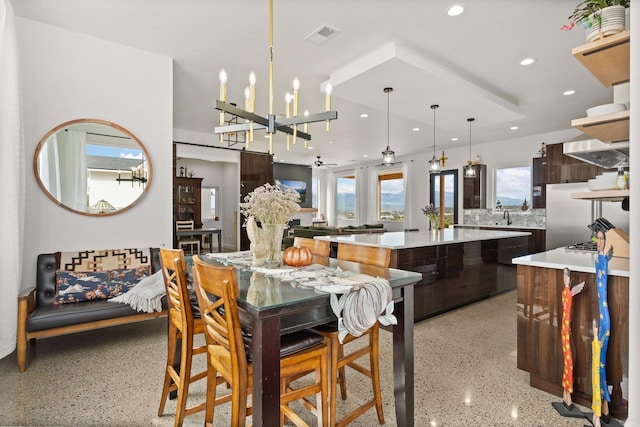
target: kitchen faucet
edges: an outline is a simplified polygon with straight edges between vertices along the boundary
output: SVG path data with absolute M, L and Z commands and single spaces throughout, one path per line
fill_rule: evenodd
M 510 214 L 508 210 L 505 210 L 503 214 L 503 218 L 504 220 L 506 216 L 507 222 L 507 226 L 512 224 L 511 220 L 510 219 Z

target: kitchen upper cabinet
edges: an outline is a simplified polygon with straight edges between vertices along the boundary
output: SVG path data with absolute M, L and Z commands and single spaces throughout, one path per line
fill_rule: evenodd
M 586 182 L 602 172 L 602 168 L 596 166 L 568 156 L 564 155 L 563 150 L 563 143 L 547 145 L 546 170 L 546 184 L 568 183 L 577 182 Z
M 546 208 L 546 186 L 547 174 L 546 170 L 547 162 L 547 157 L 533 158 L 532 177 L 532 184 L 533 188 L 532 201 L 532 208 L 537 209 L 542 208 Z
M 478 164 L 474 166 L 476 170 L 476 177 L 463 177 L 463 209 L 486 209 L 486 165 L 482 164 Z

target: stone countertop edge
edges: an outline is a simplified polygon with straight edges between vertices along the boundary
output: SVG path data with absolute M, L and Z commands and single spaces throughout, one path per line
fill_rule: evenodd
M 488 240 L 495 240 L 526 236 L 530 236 L 531 232 L 521 231 L 488 230 L 444 228 L 440 230 L 434 231 L 429 230 L 414 232 L 393 232 L 362 234 L 339 235 L 325 236 L 315 236 L 314 238 L 320 240 L 327 240 L 331 242 L 357 244 L 367 246 L 388 247 L 394 250 L 452 244 Z
M 546 227 L 542 226 L 531 226 L 513 225 L 515 224 L 510 225 L 506 225 L 496 224 L 497 225 L 489 224 L 456 224 L 455 227 L 458 228 L 474 228 L 479 227 L 483 228 L 510 229 L 515 229 L 546 230 Z
M 513 264 L 540 267 L 554 269 L 562 269 L 566 267 L 573 271 L 591 273 L 595 273 L 595 264 L 596 252 L 591 252 L 577 251 L 568 249 L 561 247 L 549 251 L 517 257 L 512 260 Z M 614 257 L 609 262 L 609 267 L 608 274 L 612 276 L 630 277 L 629 266 L 629 258 Z

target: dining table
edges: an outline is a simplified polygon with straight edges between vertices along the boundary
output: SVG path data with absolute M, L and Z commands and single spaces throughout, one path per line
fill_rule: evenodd
M 209 236 L 209 240 L 211 247 L 211 251 L 213 251 L 213 235 L 216 234 L 217 236 L 218 248 L 218 252 L 222 252 L 222 239 L 221 234 L 222 230 L 217 228 L 207 227 L 199 228 L 180 230 L 176 230 L 176 236 L 200 236 L 205 235 Z
M 249 265 L 236 265 L 240 293 L 237 300 L 242 326 L 252 337 L 253 388 L 252 392 L 253 412 L 253 425 L 257 427 L 280 425 L 280 341 L 274 337 L 335 321 L 336 317 L 330 305 L 330 294 L 313 289 L 297 286 L 286 279 L 263 275 Z M 414 328 L 413 286 L 423 277 L 420 273 L 376 266 L 318 256 L 314 256 L 313 263 L 348 272 L 358 273 L 388 280 L 391 287 L 397 324 L 392 326 L 393 373 L 396 425 L 409 427 L 414 425 Z M 232 259 L 218 256 L 226 254 L 209 254 L 200 256 L 205 262 L 223 265 L 234 265 Z

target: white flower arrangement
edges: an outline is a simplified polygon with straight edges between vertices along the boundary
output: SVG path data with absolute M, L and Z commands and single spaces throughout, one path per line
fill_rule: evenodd
M 279 185 L 273 185 L 266 183 L 244 197 L 244 203 L 240 203 L 240 208 L 241 212 L 247 219 L 253 216 L 255 220 L 263 224 L 286 224 L 291 220 L 294 214 L 300 210 L 300 196 L 298 192 L 293 189 L 286 187 L 283 188 Z

